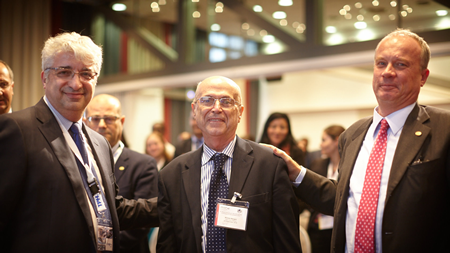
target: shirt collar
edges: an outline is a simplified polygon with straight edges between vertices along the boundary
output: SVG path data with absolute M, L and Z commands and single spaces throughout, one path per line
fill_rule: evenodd
M 413 104 L 407 106 L 388 115 L 388 116 L 384 117 L 387 121 L 390 129 L 394 135 L 397 135 L 399 132 L 403 127 L 405 123 L 407 118 L 413 109 L 416 104 L 417 103 L 413 103 Z M 375 130 L 380 122 L 383 118 L 377 111 L 378 107 L 377 106 L 374 110 L 373 121 L 372 126 L 374 126 L 373 132 L 374 131 L 375 133 Z
M 54 115 L 63 127 L 67 130 L 69 130 L 73 123 L 75 123 L 69 120 L 68 120 L 57 111 L 51 104 L 48 100 L 45 94 L 44 97 L 44 101 L 48 106 Z M 77 122 L 82 126 L 82 119 L 80 118 Z
M 212 157 L 217 153 L 219 153 L 210 148 L 204 143 L 203 148 L 202 162 L 202 166 L 211 160 Z M 229 143 L 221 153 L 222 153 L 226 155 L 230 158 L 232 158 L 235 147 L 236 139 L 236 135 L 233 140 Z

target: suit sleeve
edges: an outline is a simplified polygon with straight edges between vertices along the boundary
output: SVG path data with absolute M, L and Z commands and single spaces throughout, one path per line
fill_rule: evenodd
M 10 232 L 8 230 L 12 224 L 9 223 L 18 203 L 21 199 L 22 190 L 22 186 L 25 182 L 26 176 L 26 157 L 21 130 L 14 120 L 4 117 L 0 117 L 0 199 L 2 203 L 2 208 L 0 208 L 0 235 L 4 240 Z
M 273 204 L 272 208 L 273 212 L 273 218 L 272 222 L 273 230 L 273 236 L 274 252 L 297 252 L 301 251 L 299 236 L 299 209 L 298 204 L 293 192 L 291 183 L 288 177 L 286 163 L 280 158 L 275 173 L 273 185 Z
M 160 226 L 158 236 L 157 248 L 157 252 L 177 252 L 177 246 L 174 228 L 172 221 L 173 221 L 172 212 L 169 198 L 164 182 L 163 176 L 160 175 L 159 180 L 158 187 L 159 191 L 158 206 L 158 211 L 160 219 Z

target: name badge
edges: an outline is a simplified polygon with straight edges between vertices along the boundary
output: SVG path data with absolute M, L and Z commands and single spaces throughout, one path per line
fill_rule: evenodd
M 322 214 L 318 214 L 318 224 L 319 230 L 332 229 L 333 227 L 333 223 L 334 219 L 333 216 L 330 216 Z
M 100 251 L 113 251 L 113 232 L 112 221 L 108 219 L 102 218 L 97 218 L 98 227 L 97 236 L 97 250 Z
M 248 216 L 249 202 L 245 201 L 236 201 L 236 196 L 237 192 L 232 200 L 228 199 L 217 198 L 217 203 L 215 221 L 214 225 L 218 227 L 223 227 L 223 228 L 239 230 L 246 231 L 247 221 Z

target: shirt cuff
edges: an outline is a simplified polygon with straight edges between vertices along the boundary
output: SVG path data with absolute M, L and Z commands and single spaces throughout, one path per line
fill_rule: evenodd
M 298 187 L 302 181 L 306 173 L 307 169 L 305 167 L 301 166 L 301 170 L 294 182 L 291 183 L 296 187 Z

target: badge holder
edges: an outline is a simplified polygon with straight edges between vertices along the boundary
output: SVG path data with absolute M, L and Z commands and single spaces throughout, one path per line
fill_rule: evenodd
M 98 182 L 96 178 L 94 178 L 94 182 L 88 185 L 90 189 L 93 194 L 93 196 L 97 209 L 98 214 L 97 221 L 98 226 L 97 233 L 97 251 L 113 251 L 113 225 L 111 220 L 106 217 L 106 203 L 103 198 L 100 189 Z
M 229 199 L 218 198 L 217 201 L 216 213 L 214 225 L 218 227 L 223 227 L 223 228 L 239 230 L 246 231 L 248 212 L 250 202 L 246 201 L 240 201 L 235 198 L 242 198 L 242 194 L 235 192 L 233 197 L 231 200 Z

